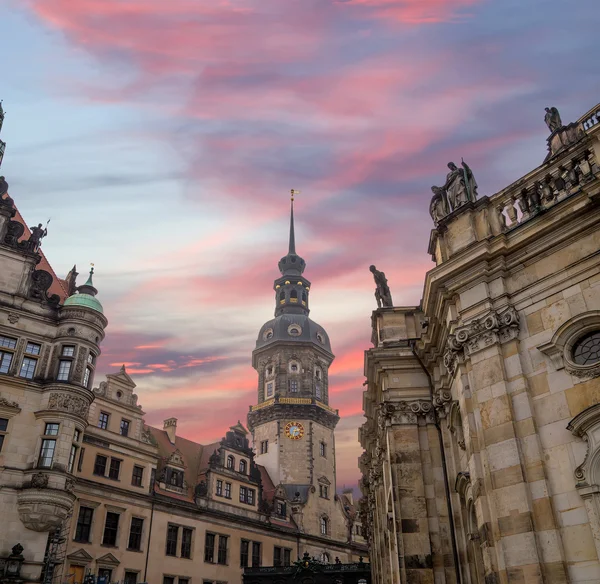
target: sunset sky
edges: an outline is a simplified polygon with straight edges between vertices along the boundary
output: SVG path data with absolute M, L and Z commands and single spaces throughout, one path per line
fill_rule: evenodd
M 10 185 L 10 194 L 29 225 L 52 219 L 42 249 L 61 278 L 76 262 L 82 284 L 90 262 L 95 262 L 95 282 L 109 322 L 99 367 L 104 374 L 127 364 L 150 425 L 175 415 L 180 435 L 203 442 L 216 440 L 256 402 L 256 376 L 249 360 L 260 326 L 273 315 L 277 261 L 286 253 L 290 188 L 301 190 L 296 200 L 296 250 L 307 262 L 305 275 L 311 282 L 311 317 L 328 330 L 336 358 L 332 367 L 330 404 L 341 412 L 337 433 L 338 488 L 357 484 L 358 428 L 362 423 L 363 353 L 370 345 L 370 316 L 375 304 L 369 263 L 386 272 L 396 305 L 418 305 L 425 272 L 434 266 L 426 251 L 432 223 L 428 211 L 432 184 L 444 184 L 447 162 L 465 159 L 476 175 L 480 195 L 491 195 L 541 163 L 546 153 L 544 107 L 557 106 L 566 124 L 600 101 L 598 0 L 230 0 L 0 0 L 1 98 L 7 114 L 1 138 L 8 143 L 2 171 Z

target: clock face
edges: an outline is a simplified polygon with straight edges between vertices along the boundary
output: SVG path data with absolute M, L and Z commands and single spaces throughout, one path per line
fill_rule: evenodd
M 288 422 L 285 427 L 285 435 L 290 439 L 294 440 L 298 440 L 302 438 L 304 434 L 304 429 L 303 425 L 299 422 Z

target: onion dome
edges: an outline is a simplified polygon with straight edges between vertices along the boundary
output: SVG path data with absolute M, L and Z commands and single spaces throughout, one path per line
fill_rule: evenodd
M 103 307 L 96 297 L 98 290 L 94 287 L 92 279 L 94 268 L 92 267 L 90 271 L 88 279 L 85 284 L 76 288 L 76 292 L 66 299 L 63 306 L 89 308 L 97 311 L 103 314 Z

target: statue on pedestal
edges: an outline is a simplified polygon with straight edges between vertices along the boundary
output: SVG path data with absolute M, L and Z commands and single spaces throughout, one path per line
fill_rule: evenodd
M 378 308 L 385 307 L 392 307 L 393 305 L 391 293 L 384 273 L 376 269 L 375 265 L 371 265 L 369 269 L 373 274 L 376 286 L 375 297 L 377 302 Z
M 443 187 L 433 186 L 430 188 L 434 194 L 430 204 L 430 213 L 436 225 L 444 217 L 468 202 L 473 202 L 477 200 L 477 190 L 478 186 L 471 168 L 462 159 L 461 164 L 462 168 L 458 168 L 456 164 L 450 161 L 447 165 L 450 171 L 447 175 L 446 181 Z
M 544 119 L 544 120 L 550 131 L 552 133 L 562 127 L 563 127 L 562 121 L 559 113 L 556 107 L 552 107 L 550 108 L 546 107 L 545 109 L 546 113 Z

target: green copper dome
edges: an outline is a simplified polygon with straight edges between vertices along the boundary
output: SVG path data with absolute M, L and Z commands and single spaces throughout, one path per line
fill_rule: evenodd
M 103 308 L 101 304 L 98 299 L 93 296 L 88 294 L 76 293 L 65 300 L 63 307 L 64 306 L 74 306 L 85 307 L 93 309 L 103 314 Z
M 77 292 L 66 299 L 63 306 L 75 306 L 89 308 L 97 311 L 103 314 L 103 308 L 97 297 L 96 299 L 97 290 L 93 285 L 92 277 L 94 272 L 94 270 L 92 266 L 88 279 L 85 284 L 77 288 Z

